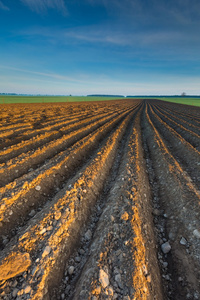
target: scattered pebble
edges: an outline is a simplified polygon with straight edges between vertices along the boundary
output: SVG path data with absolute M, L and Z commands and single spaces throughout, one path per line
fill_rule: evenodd
M 86 252 L 82 249 L 79 250 L 80 255 L 82 255 Z
M 29 214 L 30 217 L 33 217 L 35 214 L 36 213 L 35 210 L 31 210 L 31 212 Z
M 168 264 L 167 262 L 163 262 L 163 267 L 166 268 L 167 268 Z
M 196 229 L 193 231 L 194 236 L 198 238 L 200 238 L 200 231 Z
M 26 286 L 25 290 L 24 288 L 24 293 L 26 294 L 30 293 L 31 289 L 31 287 L 30 286 Z
M 109 296 L 113 296 L 114 292 L 112 287 L 110 285 L 107 289 L 107 293 Z
M 123 288 L 121 279 L 121 275 L 120 274 L 116 274 L 118 275 L 115 275 L 115 280 L 117 283 L 119 287 L 119 288 Z
M 78 262 L 82 261 L 81 260 L 80 256 L 76 256 L 78 257 L 75 257 L 75 261 Z
M 12 297 L 15 298 L 17 295 L 19 290 L 16 288 L 15 288 L 12 293 Z
M 50 246 L 46 246 L 43 252 L 42 256 L 43 258 L 48 255 L 51 251 L 51 247 Z
M 61 213 L 62 212 L 59 211 L 55 212 L 54 217 L 57 222 L 61 217 Z
M 89 241 L 92 237 L 92 233 L 90 229 L 85 233 L 85 239 Z
M 99 280 L 103 288 L 106 288 L 109 284 L 109 278 L 107 273 L 102 269 L 100 269 L 99 276 Z
M 41 190 L 41 186 L 37 185 L 35 188 L 35 190 L 40 191 Z
M 68 269 L 68 274 L 71 275 L 74 273 L 74 268 L 75 270 L 74 266 L 70 266 Z
M 169 253 L 171 249 L 171 244 L 170 246 L 169 242 L 165 242 L 165 243 L 161 245 L 161 248 L 164 254 L 165 254 Z
M 38 233 L 41 235 L 45 233 L 46 232 L 46 228 L 44 228 Z
M 181 246 L 182 245 L 186 245 L 187 243 L 187 241 L 183 236 L 180 241 Z

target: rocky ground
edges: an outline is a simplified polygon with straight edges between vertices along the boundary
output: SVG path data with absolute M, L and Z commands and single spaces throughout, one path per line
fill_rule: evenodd
M 0 138 L 2 142 L 0 153 L 0 191 L 1 195 L 0 202 L 0 295 L 1 299 L 124 299 L 200 299 L 200 220 L 199 215 L 200 191 L 200 148 L 200 110 L 189 106 L 177 105 L 156 100 L 129 100 L 94 103 L 73 104 L 27 105 L 25 119 L 23 106 L 15 106 L 15 113 L 11 116 L 14 106 L 2 105 L 0 114 L 2 122 Z

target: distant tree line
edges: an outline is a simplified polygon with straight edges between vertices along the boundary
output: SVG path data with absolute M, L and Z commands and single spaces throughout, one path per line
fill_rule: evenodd
M 124 99 L 124 96 L 122 95 L 106 95 L 102 94 L 104 95 L 100 94 L 93 94 L 91 95 L 87 95 L 87 97 L 123 97 Z

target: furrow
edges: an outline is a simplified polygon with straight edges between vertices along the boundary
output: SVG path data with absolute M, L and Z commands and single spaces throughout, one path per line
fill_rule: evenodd
M 80 116 L 76 118 L 70 117 L 72 118 L 67 118 L 67 121 L 65 120 L 59 123 L 56 119 L 54 124 L 52 125 L 47 125 L 47 126 L 38 121 L 38 125 L 41 125 L 43 127 L 39 129 L 35 128 L 30 128 L 29 130 L 25 129 L 15 130 L 15 128 L 10 132 L 4 133 L 4 136 L 0 135 L 1 140 L 2 138 L 1 148 L 8 147 L 12 145 L 14 145 L 22 141 L 28 140 L 34 137 L 45 133 L 48 132 L 56 130 L 62 130 L 63 125 L 65 127 L 80 121 L 83 119 L 87 119 L 88 118 L 80 115 Z
M 0 162 L 3 163 L 7 160 L 17 156 L 21 154 L 37 148 L 40 147 L 54 139 L 58 139 L 62 137 L 62 135 L 66 134 L 72 131 L 87 125 L 101 118 L 97 116 L 95 116 L 86 120 L 82 120 L 76 124 L 72 124 L 63 128 L 62 127 L 62 131 L 55 131 L 47 132 L 38 136 L 34 137 L 27 141 L 23 141 L 20 143 L 16 145 L 14 145 L 6 149 L 7 150 L 0 151 Z
M 176 113 L 181 116 L 184 118 L 182 119 L 191 119 L 189 120 L 196 124 L 196 126 L 200 126 L 200 117 L 199 113 L 196 112 L 196 108 L 192 107 L 192 106 L 176 104 L 172 103 L 174 104 L 169 105 L 169 102 L 167 105 L 163 103 L 159 102 L 159 105 L 163 107 L 171 113 Z M 191 112 L 192 109 L 192 113 L 188 113 L 188 109 Z M 187 114 L 186 112 L 187 110 Z
M 51 141 L 42 147 L 38 149 L 31 151 L 21 155 L 14 159 L 9 160 L 0 170 L 0 186 L 3 186 L 8 183 L 28 172 L 29 170 L 37 168 L 47 160 L 53 157 L 70 146 L 78 140 L 82 138 L 96 129 L 100 126 L 112 119 L 117 115 L 113 113 L 113 115 L 99 119 L 93 119 L 94 122 L 90 123 L 84 127 L 83 125 L 80 129 L 73 131 L 73 130 L 68 134 L 61 137 L 54 141 Z
M 189 143 L 185 140 L 184 135 L 182 136 L 178 133 L 165 122 L 157 115 L 152 111 L 151 107 L 147 107 L 149 108 L 149 115 L 156 128 L 161 135 L 170 151 L 171 155 L 175 157 L 179 164 L 182 165 L 182 172 L 186 173 L 185 177 L 186 176 L 191 183 L 191 184 L 195 185 L 199 188 L 200 180 L 199 176 L 200 172 L 200 153 Z
M 178 118 L 175 122 L 171 117 L 167 116 L 165 112 L 163 113 L 161 112 L 156 108 L 152 106 L 151 107 L 156 115 L 160 117 L 160 119 L 166 123 L 177 132 L 182 136 L 184 136 L 187 142 L 191 144 L 193 147 L 199 151 L 200 151 L 200 146 L 199 142 L 200 138 L 200 135 L 192 131 L 191 128 L 189 129 L 180 124 L 181 122 L 180 118 L 179 120 Z M 199 134 L 200 132 L 199 128 L 196 128 L 198 132 Z M 186 122 L 185 122 L 185 123 L 189 124 Z
M 148 180 L 143 159 L 143 152 L 141 142 L 141 132 L 139 124 L 140 118 L 140 113 L 138 113 L 136 118 L 132 124 L 131 129 L 124 144 L 115 180 L 113 181 L 107 194 L 102 196 L 105 202 L 102 213 L 93 234 L 93 238 L 87 250 L 83 246 L 73 257 L 66 266 L 65 271 L 65 276 L 61 287 L 57 287 L 56 291 L 51 297 L 51 299 L 107 299 L 163 299 L 163 296 L 156 254 L 150 203 L 150 191 L 148 185 Z M 83 265 L 81 269 L 75 261 L 83 249 L 88 252 L 85 261 L 82 255 Z M 72 263 L 75 265 L 75 270 L 72 276 L 69 272 Z M 80 269 L 81 275 L 78 274 L 78 268 Z

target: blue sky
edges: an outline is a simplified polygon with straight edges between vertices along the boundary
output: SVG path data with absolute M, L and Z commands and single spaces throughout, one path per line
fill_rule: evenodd
M 151 95 L 170 95 L 184 93 L 194 95 L 200 94 L 200 0 L 194 0 L 94 0 L 0 0 L 0 92 L 43 94 L 81 95 L 94 94 Z

